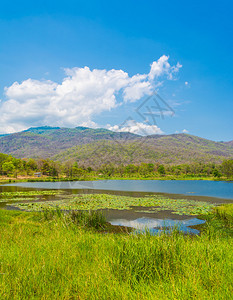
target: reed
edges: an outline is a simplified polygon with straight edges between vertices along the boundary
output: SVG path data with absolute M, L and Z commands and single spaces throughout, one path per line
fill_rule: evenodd
M 105 224 L 102 216 L 87 212 L 66 212 L 58 211 L 39 213 L 31 213 L 0 210 L 0 299 L 231 299 L 233 293 L 232 282 L 233 241 L 232 236 L 224 233 L 225 224 L 215 211 L 209 220 L 205 230 L 200 236 L 188 236 L 176 231 L 169 235 L 163 234 L 154 237 L 148 233 L 142 234 L 107 234 L 99 233 L 98 229 Z M 222 227 L 215 227 L 215 218 L 217 218 Z M 225 210 L 229 212 L 232 208 L 226 206 Z

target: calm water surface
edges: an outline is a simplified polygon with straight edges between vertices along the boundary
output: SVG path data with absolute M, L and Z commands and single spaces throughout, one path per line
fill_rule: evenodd
M 216 204 L 233 202 L 233 182 L 213 181 L 183 181 L 141 180 L 105 180 L 101 181 L 90 181 L 68 182 L 31 182 L 7 184 L 0 186 L 0 191 L 14 191 L 46 189 L 59 189 L 64 190 L 68 193 L 76 194 L 85 193 L 108 193 L 117 195 L 140 196 L 155 194 L 161 194 L 173 199 L 182 198 L 211 202 Z M 111 224 L 132 227 L 140 231 L 146 228 L 151 232 L 156 234 L 161 231 L 168 231 L 175 226 L 184 232 L 195 234 L 200 232 L 196 229 L 191 228 L 188 226 L 198 225 L 206 222 L 195 217 L 184 215 L 183 216 L 172 214 L 172 211 L 162 211 L 151 214 L 143 212 L 143 207 L 141 211 L 138 207 L 134 209 L 125 211 L 113 210 L 103 210 L 107 219 Z M 7 202 L 0 203 L 0 207 L 10 209 L 10 206 L 6 206 Z M 56 201 L 56 196 L 48 196 L 47 199 Z
M 156 234 L 164 231 L 168 233 L 169 232 L 174 228 L 186 233 L 197 234 L 199 233 L 199 230 L 191 228 L 188 226 L 199 225 L 205 223 L 205 221 L 197 218 L 191 218 L 183 220 L 163 219 L 154 218 L 142 217 L 143 218 L 138 218 L 134 220 L 130 220 L 130 221 L 123 219 L 119 219 L 109 220 L 112 225 L 115 225 L 131 227 L 136 229 L 140 232 L 141 231 L 149 230 L 152 233 Z
M 167 193 L 176 194 L 204 196 L 221 198 L 233 200 L 233 182 L 216 181 L 186 180 L 118 180 L 101 180 L 97 181 L 87 181 L 65 182 L 34 182 L 16 183 L 5 185 L 6 186 L 14 186 L 30 188 L 51 189 L 88 189 L 101 190 L 124 191 L 129 191 L 161 193 Z

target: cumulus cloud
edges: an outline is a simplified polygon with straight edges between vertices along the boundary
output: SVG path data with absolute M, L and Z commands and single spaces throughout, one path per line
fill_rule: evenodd
M 125 125 L 120 125 L 108 126 L 108 129 L 113 131 L 120 132 L 128 132 L 141 135 L 143 136 L 155 134 L 163 134 L 163 131 L 156 125 L 149 125 L 144 123 L 138 122 L 131 120 L 128 121 L 123 124 Z
M 185 129 L 184 128 L 181 132 L 184 133 L 189 133 L 189 131 Z M 181 131 L 175 131 L 176 134 L 179 134 L 180 132 Z
M 179 62 L 174 66 L 171 66 L 168 61 L 169 57 L 170 56 L 162 55 L 158 60 L 153 62 L 151 65 L 151 69 L 149 75 L 149 79 L 152 80 L 159 77 L 160 76 L 166 74 L 168 78 L 168 79 L 172 79 L 174 74 L 177 73 L 182 66 Z
M 183 129 L 182 132 L 185 133 L 189 133 L 189 131 L 185 129 Z
M 7 133 L 23 130 L 31 126 L 39 126 L 44 125 L 74 127 L 80 125 L 94 127 L 98 126 L 93 121 L 93 117 L 105 111 L 109 111 L 117 107 L 120 103 L 137 101 L 146 95 L 150 95 L 156 87 L 160 84 L 159 77 L 165 76 L 169 79 L 173 79 L 175 73 L 177 73 L 181 65 L 171 66 L 168 61 L 169 57 L 164 55 L 151 64 L 151 68 L 149 74 L 137 74 L 131 77 L 124 70 L 102 70 L 98 69 L 90 70 L 89 67 L 65 69 L 65 76 L 61 83 L 54 82 L 49 80 L 39 80 L 27 79 L 21 83 L 15 82 L 9 87 L 5 87 L 5 93 L 6 99 L 0 103 L 0 132 Z

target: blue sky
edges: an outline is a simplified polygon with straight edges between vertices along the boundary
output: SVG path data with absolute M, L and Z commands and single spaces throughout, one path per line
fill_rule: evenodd
M 146 133 L 166 133 L 184 132 L 219 141 L 233 140 L 232 120 L 233 104 L 233 1 L 120 1 L 106 1 L 5 1 L 1 3 L 0 18 L 0 100 L 0 133 L 18 131 L 33 126 L 45 125 L 74 127 L 81 125 L 96 127 L 105 127 L 116 130 L 130 130 L 136 132 L 141 130 Z M 155 90 L 175 114 L 156 115 L 156 123 L 150 118 L 144 119 L 135 111 Z M 143 108 L 153 110 L 152 102 Z

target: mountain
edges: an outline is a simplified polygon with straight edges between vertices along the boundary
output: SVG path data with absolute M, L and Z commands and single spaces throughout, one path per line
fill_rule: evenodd
M 151 135 L 144 137 L 135 134 L 123 132 L 119 133 L 104 129 L 93 129 L 85 127 L 68 128 L 52 127 L 45 126 L 45 127 L 30 128 L 22 132 L 6 135 L 0 137 L 0 152 L 13 155 L 20 158 L 24 158 L 28 157 L 35 158 L 49 158 L 59 161 L 76 161 L 85 166 L 100 165 L 106 163 L 125 164 L 147 162 L 173 164 L 196 162 L 212 162 L 221 163 L 224 158 L 233 158 L 233 147 L 232 142 L 216 142 L 195 136 L 187 134 L 157 135 Z
M 45 127 L 28 128 L 30 129 L 21 132 L 7 135 L 3 136 L 0 136 L 0 153 L 11 154 L 17 157 L 22 158 L 28 157 L 37 158 L 42 157 L 47 158 L 76 145 L 81 145 L 99 140 L 114 140 L 135 139 L 139 137 L 139 136 L 129 133 L 118 133 L 105 129 L 93 129 L 85 127 L 67 128 L 54 127 L 44 126 Z
M 177 164 L 199 162 L 207 163 L 208 162 L 221 163 L 224 159 L 233 157 L 233 147 L 226 145 L 223 143 L 212 141 L 186 134 L 173 134 L 175 135 L 159 136 L 160 135 L 143 137 L 132 140 L 122 141 L 117 140 L 115 141 L 108 140 L 96 141 L 96 142 L 83 145 L 78 145 L 58 154 L 53 157 L 54 160 L 63 161 L 76 161 L 83 166 L 100 166 L 104 164 L 118 164 L 143 163 L 141 162 L 150 163 Z
M 233 147 L 233 139 L 232 141 L 224 142 L 226 145 L 229 145 Z

